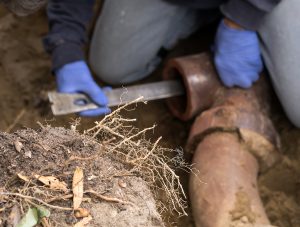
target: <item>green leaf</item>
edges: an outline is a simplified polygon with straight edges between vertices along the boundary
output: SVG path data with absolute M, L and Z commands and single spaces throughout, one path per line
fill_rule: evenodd
M 38 222 L 39 221 L 39 217 L 37 208 L 33 208 L 29 209 L 25 215 L 20 221 L 17 225 L 17 227 L 31 227 L 35 226 Z
M 39 219 L 41 219 L 45 217 L 48 217 L 46 218 L 50 217 L 50 211 L 44 207 L 40 206 L 37 207 L 37 208 Z
M 45 217 L 49 217 L 50 215 L 50 211 L 44 207 L 40 206 L 32 208 L 30 208 L 25 215 L 18 224 L 17 227 L 32 227 L 38 224 L 41 219 Z

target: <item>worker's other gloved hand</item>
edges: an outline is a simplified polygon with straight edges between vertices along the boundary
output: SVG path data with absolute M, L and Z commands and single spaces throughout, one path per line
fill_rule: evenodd
M 99 108 L 91 110 L 84 111 L 79 113 L 80 116 L 89 117 L 99 116 L 110 113 L 110 110 L 107 106 L 107 98 L 101 89 L 96 83 L 93 79 L 90 71 L 85 61 L 81 60 L 67 64 L 55 71 L 56 76 L 57 88 L 58 92 L 65 93 L 83 93 L 89 96 L 94 103 L 100 106 Z
M 229 87 L 238 86 L 244 88 L 249 88 L 254 82 L 258 80 L 259 75 L 263 68 L 258 38 L 256 32 L 248 30 L 244 30 L 235 28 L 232 28 L 225 24 L 223 20 L 222 20 L 218 28 L 215 40 L 214 53 L 215 51 L 214 59 L 216 68 L 219 74 L 220 78 L 225 86 Z

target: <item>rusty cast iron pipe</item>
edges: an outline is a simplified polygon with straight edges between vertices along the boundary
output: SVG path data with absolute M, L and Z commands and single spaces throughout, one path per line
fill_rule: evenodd
M 240 226 L 232 223 L 238 224 L 243 218 L 246 223 L 250 223 L 269 224 L 269 222 L 260 199 L 257 188 L 257 182 L 256 177 L 258 173 L 259 169 L 258 163 L 253 155 L 245 150 L 238 137 L 234 134 L 221 132 L 206 136 L 198 146 L 194 156 L 194 168 L 198 170 L 198 175 L 192 174 L 190 178 L 189 190 L 194 219 L 196 226 L 203 227 L 221 227 Z
M 199 174 L 190 176 L 190 183 L 189 192 L 196 226 L 209 227 L 237 226 L 241 222 L 247 222 L 248 224 L 265 225 L 269 224 L 269 221 L 264 210 L 259 194 L 257 184 L 257 177 L 259 172 L 265 171 L 271 167 L 279 160 L 280 156 L 278 150 L 280 146 L 278 136 L 271 122 L 266 115 L 262 113 L 263 108 L 256 104 L 258 98 L 251 95 L 253 90 L 244 91 L 240 89 L 233 89 L 232 91 L 228 91 L 221 95 L 219 100 L 217 96 L 214 105 L 209 109 L 203 112 L 196 120 L 191 129 L 187 149 L 194 152 L 193 161 L 195 168 Z M 201 183 L 199 179 L 205 182 Z
M 226 89 L 220 83 L 209 54 L 205 53 L 200 55 L 186 57 L 173 60 L 168 64 L 164 72 L 164 79 L 181 78 L 186 88 L 186 94 L 185 101 L 180 98 L 175 98 L 168 100 L 168 104 L 174 115 L 184 120 L 190 119 L 196 114 L 202 111 L 195 121 L 190 132 L 187 149 L 194 153 L 193 162 L 197 175 L 192 174 L 190 178 L 190 197 L 196 226 L 209 227 L 238 226 L 239 222 L 247 222 L 252 225 L 269 225 L 269 221 L 264 210 L 257 188 L 257 176 L 259 172 L 265 171 L 276 163 L 280 158 L 279 150 L 280 146 L 279 138 L 268 116 L 269 111 L 268 98 L 269 89 L 266 82 L 262 79 L 250 89 Z
M 164 69 L 163 76 L 165 80 L 173 79 L 177 79 L 182 81 L 184 85 L 186 93 L 185 97 L 176 97 L 168 99 L 167 102 L 170 109 L 174 116 L 175 116 L 182 120 L 188 120 L 197 115 L 201 111 L 209 107 L 212 103 L 214 99 L 214 94 L 221 85 L 217 77 L 209 54 L 205 53 L 203 54 L 171 59 Z

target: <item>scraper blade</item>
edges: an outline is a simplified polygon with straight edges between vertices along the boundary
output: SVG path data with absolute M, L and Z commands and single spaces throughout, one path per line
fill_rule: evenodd
M 183 95 L 185 92 L 184 88 L 180 81 L 171 80 L 164 81 L 151 83 L 131 86 L 114 89 L 104 92 L 108 99 L 108 106 L 111 107 L 123 105 L 130 102 L 134 102 L 135 100 L 139 99 L 139 101 L 146 101 L 162 99 L 176 96 Z M 54 115 L 62 115 L 79 112 L 87 110 L 95 109 L 99 107 L 90 100 L 89 97 L 84 94 L 77 93 L 75 94 L 70 94 L 53 92 L 49 92 L 48 97 L 51 104 L 51 108 Z M 143 97 L 142 100 L 138 98 Z

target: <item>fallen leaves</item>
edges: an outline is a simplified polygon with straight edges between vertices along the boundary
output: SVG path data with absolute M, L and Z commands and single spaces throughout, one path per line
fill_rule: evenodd
M 37 175 L 37 174 L 33 176 L 39 181 L 50 188 L 50 189 L 55 190 L 63 191 L 65 193 L 69 192 L 69 190 L 66 183 L 60 180 L 53 176 L 45 176 Z M 30 177 L 23 175 L 23 173 L 18 173 L 17 176 L 22 180 L 26 182 L 28 182 L 30 181 Z
M 77 166 L 73 176 L 72 188 L 73 192 L 73 206 L 74 210 L 78 209 L 80 207 L 83 197 L 83 170 L 80 168 L 78 167 Z
M 83 171 L 80 167 L 76 167 L 73 177 L 72 187 L 73 195 L 73 204 L 74 214 L 76 218 L 84 218 L 78 222 L 73 226 L 76 227 L 83 227 L 87 225 L 92 219 L 92 217 L 87 209 L 83 208 L 80 208 L 81 203 L 82 203 L 84 191 L 84 187 L 83 183 L 84 177 Z
M 67 193 L 63 196 L 56 197 L 48 202 L 64 199 L 68 199 L 73 197 L 73 206 L 74 216 L 81 220 L 73 226 L 78 227 L 83 227 L 87 225 L 93 219 L 91 215 L 89 210 L 80 207 L 82 202 L 84 200 L 83 196 L 85 192 L 84 191 L 84 176 L 83 169 L 77 166 L 73 174 L 72 189 L 72 194 L 67 194 L 69 192 L 70 191 L 66 183 L 53 176 L 44 176 L 36 174 L 33 174 L 33 177 L 26 176 L 23 172 L 17 174 L 18 178 L 25 182 L 30 182 L 34 178 L 46 186 L 53 190 L 58 190 Z M 11 210 L 11 222 L 16 224 L 12 226 L 23 227 L 27 227 L 34 226 L 39 223 L 44 227 L 50 227 L 50 225 L 47 218 L 50 216 L 50 211 L 42 207 L 38 206 L 29 209 L 22 219 L 18 214 L 16 209 Z M 43 203 L 51 208 L 58 208 L 57 206 L 49 205 L 51 204 Z M 23 197 L 29 199 L 29 196 L 21 196 Z M 42 203 L 42 200 L 35 199 L 37 200 Z M 30 197 L 31 200 L 34 197 Z M 110 201 L 117 202 L 112 200 Z
M 56 177 L 50 176 L 45 176 L 35 175 L 35 178 L 45 185 L 50 187 L 50 189 L 63 191 L 63 192 L 67 193 L 69 190 L 66 183 L 57 179 Z

